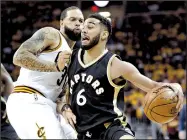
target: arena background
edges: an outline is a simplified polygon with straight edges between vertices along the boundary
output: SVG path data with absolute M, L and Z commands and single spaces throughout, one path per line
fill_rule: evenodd
M 110 1 L 106 6 L 102 7 L 97 6 L 93 1 L 71 1 L 67 2 L 61 1 L 44 1 L 46 2 L 26 1 L 21 2 L 19 1 L 1 1 L 1 61 L 12 77 L 14 82 L 16 80 L 19 74 L 19 67 L 13 65 L 12 61 L 13 55 L 23 41 L 27 39 L 37 30 L 45 26 L 51 26 L 59 29 L 59 24 L 60 14 L 62 10 L 70 6 L 79 6 L 86 18 L 90 13 L 99 12 L 106 12 L 103 14 L 112 14 L 110 16 L 113 28 L 113 34 L 107 45 L 108 49 L 120 55 L 123 60 L 130 62 L 138 68 L 140 72 L 153 80 L 167 82 L 177 82 L 181 84 L 184 93 L 186 96 L 186 73 L 185 69 L 186 59 L 186 20 L 185 22 L 186 14 L 186 3 L 183 1 L 133 1 Z M 121 93 L 124 94 L 125 106 L 124 112 L 127 116 L 129 122 L 132 126 L 133 130 L 135 130 L 137 139 L 159 138 L 172 139 L 178 139 L 178 131 L 179 117 L 168 124 L 164 125 L 155 124 L 149 121 L 143 113 L 142 104 L 142 100 L 145 94 L 145 93 L 135 87 L 128 82 L 126 86 Z M 79 41 L 76 45 L 80 45 Z

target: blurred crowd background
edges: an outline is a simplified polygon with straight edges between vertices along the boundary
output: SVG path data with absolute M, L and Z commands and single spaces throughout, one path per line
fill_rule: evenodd
M 59 20 L 61 11 L 70 6 L 78 6 L 83 12 L 86 17 L 89 13 L 98 12 L 104 12 L 106 11 L 111 13 L 111 17 L 113 29 L 113 33 L 107 45 L 108 49 L 120 55 L 123 60 L 130 62 L 136 66 L 141 73 L 154 80 L 165 82 L 175 82 L 180 83 L 186 97 L 186 73 L 185 69 L 186 59 L 186 42 L 187 38 L 186 33 L 186 3 L 183 1 L 134 1 L 124 2 L 126 1 L 109 2 L 107 6 L 101 8 L 95 5 L 93 1 L 68 1 L 70 2 L 56 1 L 51 2 L 49 1 L 42 2 L 26 1 L 21 2 L 17 1 L 12 2 L 10 1 L 2 2 L 1 3 L 1 37 L 2 35 L 1 44 L 1 61 L 15 82 L 19 74 L 19 68 L 12 63 L 13 56 L 15 52 L 21 44 L 21 43 L 27 39 L 37 30 L 45 26 L 50 26 L 59 29 Z M 143 112 L 142 102 L 145 93 L 138 89 L 128 82 L 122 92 L 124 93 L 125 107 L 124 113 L 128 116 L 128 120 L 131 124 L 137 133 L 137 138 L 142 138 L 146 139 L 149 138 L 178 139 L 179 127 L 179 116 L 169 124 L 163 125 L 154 124 L 147 119 Z M 76 45 L 80 45 L 80 41 Z

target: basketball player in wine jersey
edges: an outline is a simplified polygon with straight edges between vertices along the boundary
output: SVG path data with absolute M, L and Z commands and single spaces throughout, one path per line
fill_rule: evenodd
M 106 49 L 106 44 L 109 37 L 111 33 L 111 25 L 110 21 L 106 18 L 98 14 L 91 15 L 85 20 L 83 29 L 81 35 L 82 48 L 78 49 L 74 51 L 71 58 L 72 62 L 69 67 L 68 74 L 70 88 L 71 102 L 71 108 L 76 117 L 76 122 L 75 126 L 78 133 L 78 139 L 134 139 L 135 135 L 126 121 L 122 111 L 118 107 L 118 94 L 120 89 L 124 87 L 126 80 L 130 81 L 139 88 L 148 93 L 153 89 L 161 86 L 165 84 L 159 83 L 151 80 L 143 75 L 138 71 L 136 67 L 129 63 L 121 60 L 117 55 L 113 54 Z M 170 83 L 166 85 L 170 85 L 175 91 L 179 98 L 177 106 L 177 111 L 181 110 L 183 99 L 183 94 L 182 89 L 180 85 L 175 83 L 171 84 Z
M 68 65 L 70 58 L 71 54 L 71 50 L 75 44 L 81 37 L 81 30 L 83 26 L 84 18 L 81 10 L 77 7 L 72 6 L 66 9 L 61 13 L 60 26 L 60 30 L 50 27 L 45 27 L 40 29 L 33 34 L 33 36 L 24 42 L 23 42 L 14 55 L 13 63 L 21 67 L 20 74 L 17 80 L 14 84 L 14 91 L 10 96 L 7 102 L 7 112 L 10 122 L 21 139 L 36 139 L 40 138 L 47 139 L 65 139 L 76 138 L 76 133 L 74 132 L 71 136 L 72 131 L 66 132 L 69 129 L 75 130 L 67 123 L 69 127 L 63 129 L 62 125 L 64 126 L 62 118 L 62 116 L 59 117 L 56 103 L 57 98 L 62 91 L 67 81 L 67 73 Z

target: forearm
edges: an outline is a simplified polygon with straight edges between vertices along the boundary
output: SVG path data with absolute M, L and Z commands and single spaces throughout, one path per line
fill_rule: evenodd
M 137 73 L 131 76 L 132 81 L 131 79 L 131 82 L 136 86 L 146 92 L 148 92 L 154 88 L 160 86 L 162 83 L 154 81 L 143 75 L 139 73 Z
M 27 69 L 36 71 L 45 72 L 56 72 L 58 71 L 56 67 L 55 62 L 52 62 L 44 60 L 39 59 L 33 54 L 27 51 L 22 51 L 24 52 L 19 52 L 19 54 L 15 54 L 13 59 L 13 63 L 18 66 L 23 67 Z
M 130 63 L 116 59 L 115 61 L 114 59 L 113 66 L 113 71 L 114 75 L 119 73 L 121 77 L 122 76 L 125 79 L 129 81 L 139 88 L 146 92 L 148 92 L 152 89 L 160 85 L 160 83 L 152 80 L 149 78 L 141 74 L 135 66 Z M 112 76 L 115 77 L 117 76 Z

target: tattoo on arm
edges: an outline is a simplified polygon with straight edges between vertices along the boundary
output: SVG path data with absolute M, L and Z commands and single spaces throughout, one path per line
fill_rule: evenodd
M 55 47 L 58 45 L 60 38 L 60 36 L 58 32 L 54 29 L 50 27 L 46 27 L 39 30 L 30 38 L 24 42 L 16 52 L 14 56 L 13 62 L 17 65 L 28 69 L 37 71 L 46 72 L 56 72 L 57 70 L 54 62 L 38 59 L 37 57 L 42 51 L 48 47 Z

